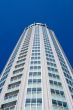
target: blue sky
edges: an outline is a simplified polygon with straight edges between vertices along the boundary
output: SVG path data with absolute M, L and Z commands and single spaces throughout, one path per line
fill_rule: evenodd
M 9 57 L 21 34 L 24 28 L 32 23 L 36 22 L 40 22 L 45 23 L 49 26 L 50 29 L 54 30 L 55 33 L 67 56 L 73 68 L 73 0 L 0 0 L 0 72 L 1 72 Z

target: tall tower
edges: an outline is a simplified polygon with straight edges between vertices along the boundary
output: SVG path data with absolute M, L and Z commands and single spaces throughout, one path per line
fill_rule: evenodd
M 72 69 L 60 45 L 53 31 L 48 29 L 48 28 L 45 24 L 39 23 L 34 23 L 26 28 L 22 34 L 19 40 L 10 57 L 1 75 L 0 80 L 0 109 L 3 110 L 73 110 L 73 74 Z

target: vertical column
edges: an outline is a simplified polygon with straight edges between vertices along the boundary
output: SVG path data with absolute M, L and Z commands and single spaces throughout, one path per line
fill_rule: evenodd
M 46 58 L 45 49 L 43 37 L 42 27 L 41 25 L 39 30 L 41 31 L 39 31 L 40 35 L 40 39 L 41 43 L 40 41 L 41 54 L 41 58 L 42 72 L 42 79 L 43 93 L 43 110 L 52 110 L 51 96 L 50 91 L 50 87 L 48 85 L 48 74 L 47 65 Z
M 29 110 L 27 109 L 32 110 L 42 110 L 43 109 L 42 106 L 43 105 L 42 102 L 42 88 L 41 73 L 41 68 L 40 53 L 40 42 L 39 29 L 39 25 L 35 25 L 34 27 L 35 29 L 33 43 L 32 51 L 31 60 L 29 61 L 30 63 L 29 72 L 28 70 L 29 74 L 28 82 L 27 89 L 26 100 L 24 110 Z
M 64 60 L 69 71 L 71 75 L 71 76 L 73 80 L 73 75 L 71 69 L 73 68 L 70 68 L 70 65 L 67 58 L 66 57 L 63 50 L 62 49 L 62 48 L 55 35 L 53 31 L 51 31 L 54 38 L 58 46 L 63 58 L 64 58 Z
M 27 33 L 28 31 L 28 30 L 26 32 L 24 36 L 21 36 L 20 40 L 18 42 L 10 58 L 9 59 L 10 60 L 21 39 L 22 39 L 22 37 L 23 37 L 23 40 L 21 44 L 20 47 L 18 47 L 19 49 L 18 49 L 18 52 L 17 51 L 16 57 L 14 61 L 12 66 L 9 72 L 7 79 L 6 80 L 2 90 L 1 95 L 0 95 L 0 108 L 2 104 L 4 104 L 5 103 L 4 97 L 6 92 L 8 92 L 8 86 L 10 84 L 10 78 L 12 77 L 14 68 L 15 69 L 16 62 L 19 55 L 19 52 L 20 52 L 23 43 L 25 39 L 25 37 L 24 36 L 26 36 Z M 23 35 L 23 34 L 22 35 Z M 8 61 L 9 62 L 9 61 Z M 8 64 L 8 63 L 7 64 Z
M 60 62 L 57 55 L 53 42 L 49 33 L 49 30 L 47 28 L 47 34 L 48 32 L 49 39 L 53 52 L 57 66 L 60 78 L 61 78 L 61 82 L 63 87 L 66 98 L 66 99 L 68 106 L 69 110 L 73 110 L 73 105 L 71 95 L 69 91 L 68 86 L 65 79 L 62 68 L 61 67 Z
M 16 110 L 24 110 L 25 103 L 26 99 L 27 85 L 28 82 L 29 72 L 30 60 L 32 52 L 32 46 L 33 42 L 34 34 L 35 29 L 32 27 L 32 33 L 30 37 L 31 37 L 30 40 L 30 42 L 27 55 L 25 67 L 23 73 L 24 73 L 22 77 L 20 90 L 19 93 L 18 102 L 17 100 Z

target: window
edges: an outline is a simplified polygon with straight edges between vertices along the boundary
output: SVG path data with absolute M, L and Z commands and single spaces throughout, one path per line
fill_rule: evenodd
M 31 64 L 40 64 L 40 61 L 31 61 Z
M 60 101 L 56 100 L 52 100 L 52 104 L 60 106 L 63 106 L 65 109 L 67 107 L 67 103 L 65 102 Z
M 41 79 L 29 79 L 28 82 L 28 84 L 35 83 L 41 83 Z
M 41 92 L 43 90 L 40 88 L 27 88 L 27 93 L 32 91 L 33 92 Z
M 18 69 L 14 71 L 13 70 L 13 74 L 19 73 L 23 71 L 24 68 L 19 68 L 21 69 Z
M 25 57 L 24 59 L 18 60 L 17 63 L 20 63 L 25 61 L 26 59 Z
M 17 97 L 19 91 L 17 90 L 18 91 L 9 92 L 11 93 L 6 93 L 4 99 L 6 99 L 4 100 L 13 98 Z
M 59 95 L 63 97 L 65 97 L 64 92 L 59 90 L 51 89 L 51 94 Z
M 51 89 L 51 93 L 54 94 L 55 94 L 55 90 L 53 89 Z
M 0 81 L 0 83 L 6 79 L 8 75 L 7 73 L 5 76 L 4 74 Z
M 60 79 L 59 75 L 51 73 L 48 73 L 49 76 L 57 79 Z
M 63 85 L 59 82 L 51 80 L 49 80 L 50 84 L 57 86 L 61 86 Z
M 11 77 L 11 81 L 14 81 L 20 79 L 22 76 L 22 74 L 18 75 L 17 76 Z
M 8 74 L 10 70 L 6 70 L 8 71 L 4 72 L 3 76 L 7 75 Z
M 7 107 L 2 110 L 15 110 L 15 106 L 10 106 L 12 107 Z
M 1 109 L 4 110 L 15 110 L 16 101 L 14 101 L 12 102 L 6 103 L 1 106 Z
M 19 55 L 23 55 L 27 53 L 28 51 L 27 50 L 25 51 L 20 53 Z
M 40 52 L 40 50 L 39 49 L 35 50 L 33 48 L 32 52 Z
M 48 66 L 51 66 L 56 67 L 56 64 L 55 63 L 47 62 Z
M 13 83 L 8 85 L 8 89 L 13 89 L 11 88 L 19 87 L 19 86 L 21 82 L 19 81 L 20 82 Z
M 1 82 L 3 83 L 0 83 L 0 88 L 4 85 L 5 81 Z
M 15 68 L 18 68 L 24 66 L 25 63 L 21 63 L 23 64 L 16 65 Z
M 40 66 L 30 66 L 30 69 L 40 69 L 42 67 Z
M 34 99 L 26 99 L 26 103 L 42 103 L 42 99 L 40 98 L 36 98 L 38 99 L 32 98 Z
M 41 74 L 41 72 L 29 72 L 29 76 L 40 76 Z
M 41 54 L 39 53 L 32 53 L 32 56 L 39 56 Z
M 42 103 L 42 99 L 40 98 L 38 98 L 37 101 L 37 103 Z
M 39 57 L 31 57 L 32 60 L 39 59 L 41 58 Z
M 25 55 L 18 57 L 18 59 L 21 59 L 26 57 L 26 55 Z
M 55 62 L 55 60 L 47 57 L 47 59 L 46 57 L 47 61 Z
M 56 68 L 48 67 L 48 70 L 56 72 L 58 72 L 58 70 Z

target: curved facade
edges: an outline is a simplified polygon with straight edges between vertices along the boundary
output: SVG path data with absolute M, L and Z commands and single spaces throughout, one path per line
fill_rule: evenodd
M 0 109 L 3 110 L 73 110 L 73 75 L 71 66 L 68 61 L 53 31 L 47 28 L 46 24 L 38 23 L 34 23 L 29 26 L 24 30 L 9 59 L 1 75 L 0 80 Z

